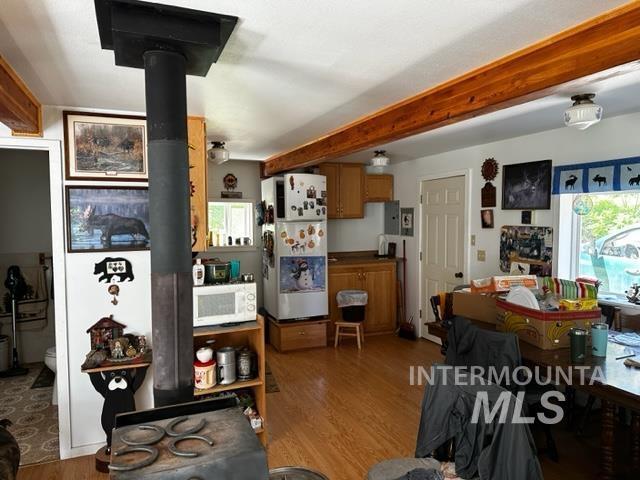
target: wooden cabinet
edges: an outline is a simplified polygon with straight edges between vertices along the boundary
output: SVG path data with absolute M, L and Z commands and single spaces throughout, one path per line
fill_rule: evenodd
M 328 320 L 316 320 L 284 323 L 280 323 L 271 317 L 269 325 L 269 332 L 270 342 L 278 352 L 283 352 L 318 347 L 325 347 L 327 344 L 327 326 Z
M 328 218 L 364 218 L 364 170 L 362 165 L 356 164 L 325 163 L 320 165 L 320 174 L 327 176 L 327 214 Z
M 365 202 L 385 202 L 393 200 L 393 175 L 383 174 L 379 175 L 365 175 Z
M 263 445 L 267 447 L 267 408 L 265 382 L 266 371 L 264 317 L 257 314 L 256 322 L 241 323 L 235 326 L 228 327 L 216 326 L 194 328 L 194 352 L 200 348 L 208 345 L 207 340 L 215 339 L 215 350 L 225 346 L 240 347 L 246 346 L 256 354 L 257 368 L 257 377 L 249 380 L 238 380 L 234 383 L 225 385 L 219 384 L 209 389 L 194 389 L 194 395 L 197 399 L 201 396 L 246 389 L 251 390 L 255 403 L 256 410 L 263 420 L 263 427 L 255 431 Z
M 351 289 L 368 291 L 368 302 L 365 312 L 364 330 L 365 334 L 371 334 L 392 333 L 396 327 L 396 313 L 397 309 L 396 288 L 396 262 L 366 261 L 362 263 L 351 263 L 344 265 L 333 265 L 329 266 L 328 283 L 328 288 L 330 308 L 329 314 L 331 322 L 329 329 L 329 337 L 333 338 L 335 331 L 335 322 L 342 320 L 341 310 L 337 307 L 336 295 L 339 291 Z
M 207 247 L 208 219 L 207 176 L 206 133 L 206 128 L 204 118 L 200 117 L 188 117 L 187 121 L 188 133 L 189 170 L 191 193 L 191 232 L 192 250 L 196 252 L 206 251 Z

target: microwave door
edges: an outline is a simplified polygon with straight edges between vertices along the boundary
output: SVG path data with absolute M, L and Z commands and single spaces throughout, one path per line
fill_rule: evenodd
M 233 321 L 242 321 L 245 319 L 246 295 L 245 291 L 242 290 L 235 292 L 235 317 Z
M 194 302 L 195 326 L 204 326 L 232 322 L 236 320 L 237 303 L 236 292 L 232 291 L 221 291 L 213 293 L 194 295 Z

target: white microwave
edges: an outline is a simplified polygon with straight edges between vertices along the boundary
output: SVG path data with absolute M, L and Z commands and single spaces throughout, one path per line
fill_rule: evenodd
M 239 283 L 235 284 L 224 284 L 200 286 L 193 286 L 193 309 L 194 327 L 208 326 L 256 320 L 257 308 L 256 283 Z

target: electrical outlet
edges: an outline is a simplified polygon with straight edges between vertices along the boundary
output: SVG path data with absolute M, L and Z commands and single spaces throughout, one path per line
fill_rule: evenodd
M 476 244 L 476 235 L 474 234 L 475 235 L 471 235 L 471 246 L 475 246 Z
M 477 253 L 477 260 L 483 262 L 486 260 L 486 252 L 483 250 L 478 250 Z

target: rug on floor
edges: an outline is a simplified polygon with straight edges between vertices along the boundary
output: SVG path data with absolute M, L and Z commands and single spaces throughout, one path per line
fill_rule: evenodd
M 43 366 L 35 380 L 31 386 L 31 389 L 45 388 L 53 386 L 55 377 L 55 373 L 45 365 Z
M 32 392 L 31 388 L 43 367 L 42 363 L 22 365 L 30 369 L 27 375 L 0 379 L 0 418 L 8 418 L 14 424 L 8 428 L 18 443 L 21 453 L 20 465 L 46 462 L 59 459 L 58 414 L 57 407 L 51 405 L 53 387 L 41 387 Z
M 265 368 L 265 389 L 266 393 L 275 393 L 280 391 L 277 381 L 267 362 Z

